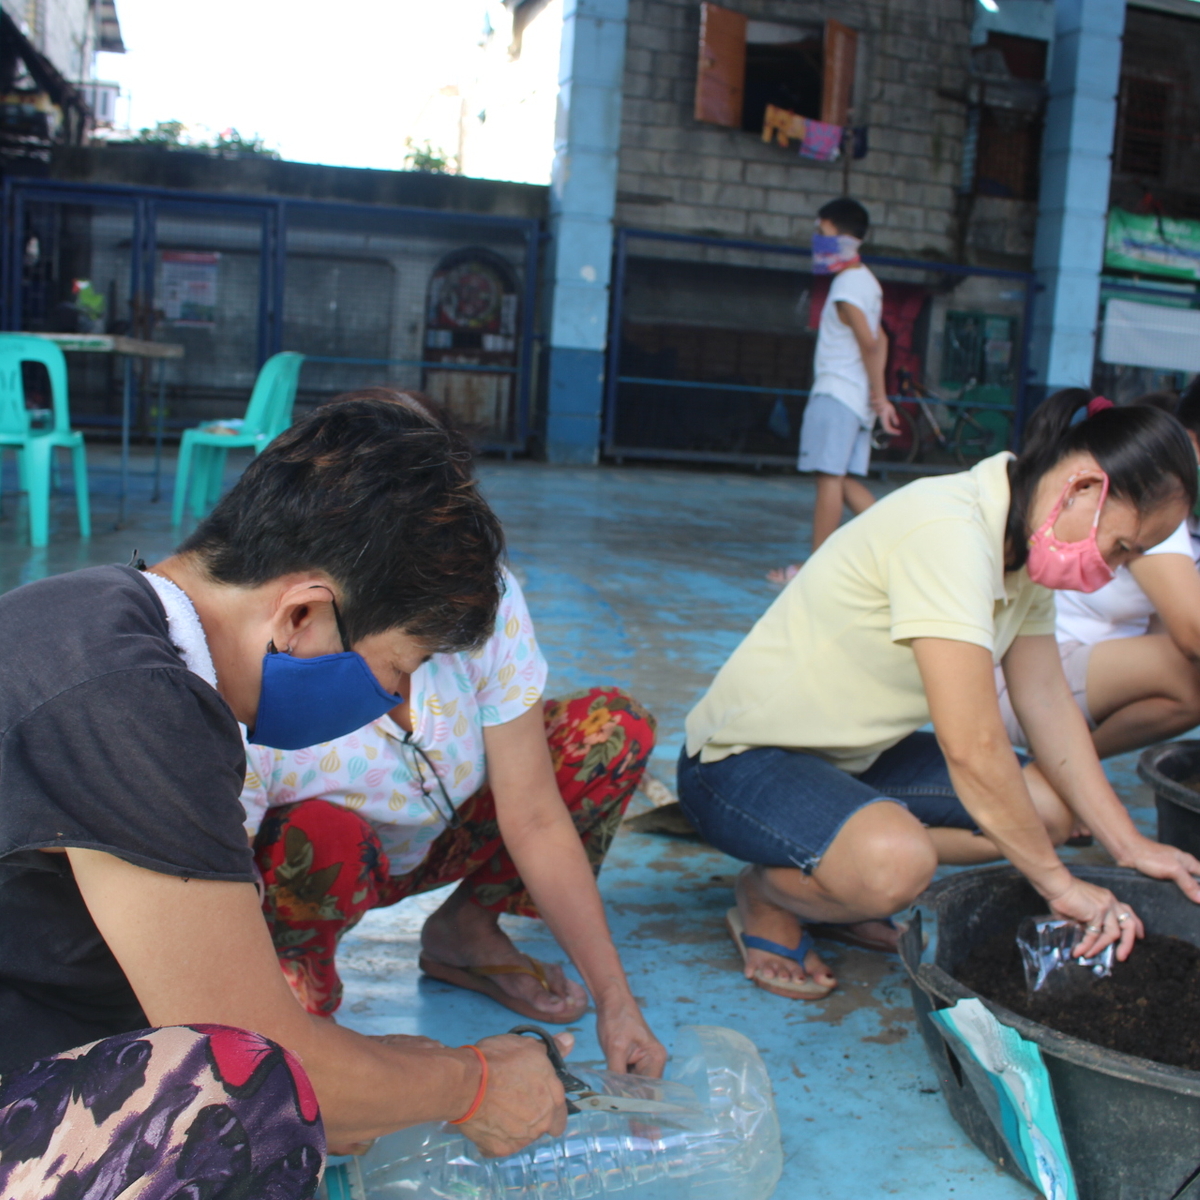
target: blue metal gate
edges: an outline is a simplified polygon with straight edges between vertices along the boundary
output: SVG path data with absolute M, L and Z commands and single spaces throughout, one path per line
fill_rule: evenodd
M 124 332 L 136 337 L 185 343 L 185 358 L 166 367 L 166 428 L 175 430 L 211 417 L 240 415 L 260 363 L 281 349 L 307 354 L 298 400 L 300 408 L 372 382 L 428 390 L 450 407 L 473 405 L 476 440 L 485 451 L 524 452 L 529 435 L 540 224 L 536 219 L 461 212 L 9 177 L 3 188 L 4 235 L 0 252 L 0 329 L 48 330 L 82 322 L 96 332 Z M 78 424 L 104 427 L 120 422 L 120 387 L 110 364 L 79 355 L 71 362 L 73 403 Z M 172 288 L 188 275 L 210 288 L 212 306 L 181 306 Z M 134 403 L 143 432 L 153 423 L 146 379 Z M 84 280 L 95 303 L 90 315 L 75 299 Z M 450 286 L 460 286 L 453 305 L 441 302 Z M 429 283 L 437 275 L 442 291 L 434 298 Z M 458 273 L 446 284 L 448 262 Z
M 606 379 L 604 453 L 610 457 L 789 465 L 795 462 L 800 422 L 810 383 L 816 312 L 822 302 L 821 281 L 809 271 L 810 248 L 627 228 L 617 230 Z M 863 258 L 882 281 L 893 356 L 888 383 L 904 429 L 899 439 L 880 439 L 872 462 L 891 471 L 952 469 L 1019 441 L 1028 401 L 1030 319 L 1036 284 L 1032 274 L 1000 269 L 870 255 Z

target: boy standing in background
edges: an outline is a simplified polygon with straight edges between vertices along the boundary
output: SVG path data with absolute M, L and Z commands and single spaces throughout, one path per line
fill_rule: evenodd
M 798 470 L 816 473 L 816 496 L 813 519 L 812 549 L 813 553 L 838 527 L 845 506 L 856 516 L 875 502 L 872 493 L 853 476 L 864 476 L 868 470 L 871 430 L 877 418 L 888 435 L 901 432 L 896 413 L 886 394 L 885 377 L 888 339 L 881 325 L 882 289 L 874 274 L 860 261 L 859 250 L 870 223 L 866 208 L 848 196 L 829 201 L 819 211 L 813 243 L 813 274 L 835 274 L 820 319 L 814 363 L 814 378 L 802 422 Z M 785 584 L 800 569 L 798 564 L 770 572 L 770 581 Z

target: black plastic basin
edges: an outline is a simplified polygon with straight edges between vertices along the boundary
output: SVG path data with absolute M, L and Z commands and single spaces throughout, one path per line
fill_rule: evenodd
M 1200 793 L 1187 786 L 1186 781 L 1200 780 L 1200 740 L 1183 740 L 1150 747 L 1139 758 L 1138 775 L 1154 789 L 1158 820 L 1158 839 L 1200 857 Z
M 956 980 L 955 971 L 977 944 L 1014 925 L 1021 917 L 1046 913 L 1046 904 L 1015 869 L 1003 866 L 965 870 L 934 885 L 921 900 L 922 907 L 933 909 L 937 923 L 933 962 L 922 962 L 922 927 L 919 913 L 901 936 L 900 952 L 909 975 L 918 1024 L 952 1116 L 983 1152 L 1019 1179 L 1030 1182 L 1011 1161 L 1007 1150 L 962 1065 L 927 1014 L 966 998 L 978 997 L 1001 1022 L 1040 1046 L 1050 1078 L 1065 1143 L 1082 1200 L 1197 1200 L 1200 1196 L 1200 1073 L 1118 1053 L 1057 1032 L 985 999 Z M 1076 875 L 1110 889 L 1137 911 L 1149 932 L 1175 936 L 1200 946 L 1200 911 L 1173 884 L 1150 880 L 1126 868 L 1078 867 Z

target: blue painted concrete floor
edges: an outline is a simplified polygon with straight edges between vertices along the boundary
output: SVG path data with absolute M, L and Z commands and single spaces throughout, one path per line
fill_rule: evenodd
M 722 922 L 738 863 L 699 844 L 621 830 L 600 880 L 631 983 L 653 1027 L 669 1047 L 679 1026 L 690 1023 L 726 1024 L 750 1036 L 760 1048 L 774 1083 L 783 1131 L 786 1170 L 776 1196 L 904 1197 L 1009 1200 L 1031 1194 L 978 1153 L 948 1116 L 915 1029 L 904 975 L 895 957 L 827 945 L 821 948 L 841 979 L 841 988 L 821 1003 L 788 1002 L 746 983 Z M 775 595 L 762 574 L 800 554 L 807 541 L 813 488 L 797 476 L 724 473 L 641 467 L 588 469 L 485 462 L 480 469 L 486 491 L 506 525 L 512 565 L 521 578 L 550 667 L 549 695 L 609 682 L 625 687 L 657 713 L 660 737 L 651 772 L 670 787 L 686 714 L 724 659 Z M 364 1032 L 419 1033 L 459 1045 L 510 1027 L 517 1018 L 480 997 L 420 977 L 416 964 L 419 928 L 442 894 L 433 893 L 369 915 L 344 941 L 340 958 L 347 987 L 340 1020 Z M 51 547 L 31 552 L 17 499 L 6 493 L 0 524 L 0 588 L 96 562 L 127 561 L 135 547 L 151 562 L 173 547 L 168 500 L 150 504 L 149 457 L 137 453 L 129 524 L 115 531 L 115 455 L 110 449 L 91 447 L 96 534 L 87 546 L 77 541 L 70 497 L 56 497 Z M 1110 763 L 1110 774 L 1142 824 L 1153 820 L 1129 756 Z M 540 957 L 562 958 L 539 921 L 505 918 L 514 939 Z M 600 1057 L 590 1015 L 579 1025 L 577 1059 Z M 1078 854 L 1101 862 L 1102 851 Z

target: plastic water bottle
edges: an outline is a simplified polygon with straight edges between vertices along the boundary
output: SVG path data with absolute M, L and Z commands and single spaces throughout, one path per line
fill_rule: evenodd
M 327 1169 L 325 1187 L 330 1200 L 588 1200 L 617 1195 L 635 1200 L 767 1200 L 781 1177 L 782 1161 L 779 1126 L 767 1073 L 755 1046 L 745 1036 L 718 1026 L 687 1026 L 680 1029 L 668 1081 L 659 1081 L 570 1065 L 570 1071 L 599 1093 L 658 1099 L 686 1110 L 671 1117 L 585 1112 L 569 1117 L 566 1132 L 559 1138 L 542 1137 L 519 1153 L 502 1159 L 486 1159 L 470 1141 L 448 1124 L 424 1124 L 381 1138 L 363 1158 L 332 1161 Z

